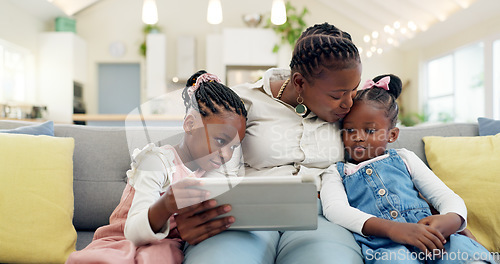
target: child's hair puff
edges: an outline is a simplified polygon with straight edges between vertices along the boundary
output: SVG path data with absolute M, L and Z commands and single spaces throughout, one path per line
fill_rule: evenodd
M 215 81 L 204 81 L 200 83 L 200 87 L 194 91 L 194 92 L 191 96 L 188 92 L 189 88 L 195 85 L 198 78 L 207 72 L 204 70 L 200 70 L 194 74 L 187 80 L 186 85 L 182 93 L 182 97 L 186 108 L 186 113 L 191 107 L 198 112 L 204 117 L 214 114 L 219 113 L 224 110 L 238 114 L 246 118 L 247 116 L 247 112 L 241 99 L 234 91 L 222 83 Z
M 380 75 L 371 80 L 375 83 L 386 77 L 390 77 L 390 81 L 388 85 L 389 90 L 384 89 L 376 86 L 366 89 L 358 91 L 356 97 L 355 95 L 354 101 L 364 101 L 374 103 L 379 106 L 385 109 L 387 116 L 391 122 L 391 128 L 396 126 L 398 113 L 399 113 L 399 107 L 396 101 L 400 95 L 402 91 L 402 83 L 401 79 L 397 76 L 392 74 L 386 74 Z

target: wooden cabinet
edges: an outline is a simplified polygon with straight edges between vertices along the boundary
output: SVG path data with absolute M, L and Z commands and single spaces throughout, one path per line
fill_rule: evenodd
M 254 67 L 259 66 L 263 68 L 268 68 L 278 66 L 278 54 L 272 52 L 274 46 L 277 42 L 277 36 L 271 29 L 255 28 L 225 28 L 221 34 L 212 34 L 207 36 L 206 53 L 206 67 L 207 71 L 218 75 L 222 80 L 226 80 L 227 68 L 232 66 L 245 67 Z
M 276 66 L 278 59 L 277 54 L 272 52 L 274 46 L 277 42 L 276 34 L 271 29 L 251 28 L 228 28 L 223 30 L 223 47 L 224 45 L 223 62 L 225 65 L 238 66 Z

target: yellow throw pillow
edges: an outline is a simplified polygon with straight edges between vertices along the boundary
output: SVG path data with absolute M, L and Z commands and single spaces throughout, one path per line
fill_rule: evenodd
M 500 203 L 500 134 L 495 136 L 459 137 L 438 137 L 434 136 L 424 137 L 426 159 L 430 167 L 439 178 L 465 201 L 468 211 L 468 227 L 476 238 L 491 252 L 500 252 Z
M 75 250 L 76 232 L 72 224 L 74 204 L 73 189 L 73 160 L 74 138 L 59 138 L 55 137 L 0 133 L 0 263 L 64 263 L 69 254 Z

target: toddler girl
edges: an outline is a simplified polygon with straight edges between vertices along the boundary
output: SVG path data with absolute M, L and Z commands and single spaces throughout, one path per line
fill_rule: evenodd
M 177 230 L 173 216 L 210 203 L 211 207 L 215 201 L 211 200 L 202 203 L 209 194 L 199 189 L 187 187 L 199 184 L 194 178 L 203 176 L 206 171 L 218 168 L 232 157 L 233 151 L 245 135 L 246 123 L 246 110 L 239 96 L 226 86 L 215 76 L 200 70 L 189 79 L 183 93 L 186 114 L 183 124 L 185 134 L 182 142 L 174 146 L 167 145 L 160 147 L 150 144 L 141 150 L 136 149 L 133 154 L 131 168 L 127 173 L 128 181 L 120 202 L 110 217 L 110 224 L 95 231 L 93 242 L 81 251 L 73 252 L 66 263 L 180 263 L 184 260 L 181 246 L 183 242 Z
M 346 162 L 340 162 L 329 167 L 322 176 L 321 200 L 325 217 L 353 232 L 356 240 L 361 247 L 366 263 L 435 263 L 464 263 L 478 259 L 491 261 L 491 257 L 486 249 L 472 239 L 455 233 L 466 228 L 467 211 L 463 200 L 451 190 L 411 151 L 404 149 L 386 149 L 388 143 L 394 142 L 398 138 L 399 130 L 396 126 L 398 107 L 396 100 L 400 94 L 402 87 L 401 81 L 396 75 L 382 75 L 366 82 L 362 89 L 357 93 L 350 111 L 343 121 L 342 137 L 346 155 Z M 441 214 L 432 216 L 427 202 L 419 195 L 422 194 Z

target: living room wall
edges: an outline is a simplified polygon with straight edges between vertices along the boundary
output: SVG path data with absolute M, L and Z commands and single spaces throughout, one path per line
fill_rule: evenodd
M 0 3 L 0 39 L 4 40 L 29 50 L 36 56 L 38 48 L 38 33 L 42 32 L 45 28 L 45 23 L 29 13 L 8 1 L 1 0 Z
M 144 39 L 142 31 L 141 13 L 142 1 L 132 0 L 108 0 L 100 2 L 81 12 L 76 16 L 78 34 L 85 39 L 88 45 L 89 62 L 88 73 L 88 82 L 85 95 L 89 113 L 97 113 L 97 64 L 106 62 L 115 63 L 144 63 L 144 59 L 138 53 L 139 46 Z M 207 34 L 221 33 L 224 27 L 246 27 L 242 19 L 242 14 L 255 13 L 262 13 L 268 19 L 271 7 L 271 1 L 267 0 L 243 1 L 222 1 L 224 20 L 221 25 L 211 25 L 206 22 L 206 16 L 207 0 L 193 0 L 191 1 L 157 1 L 159 17 L 158 24 L 167 38 L 167 79 L 169 80 L 176 75 L 176 41 L 178 36 L 188 35 L 196 37 L 196 68 L 205 68 L 206 62 L 205 38 Z M 361 42 L 365 31 L 354 23 L 351 17 L 347 18 L 335 12 L 330 8 L 316 1 L 298 0 L 292 0 L 293 5 L 299 9 L 306 5 L 310 12 L 304 20 L 310 25 L 327 21 L 351 33 L 355 42 Z M 374 57 L 368 65 L 374 65 L 364 67 L 363 80 L 377 73 L 382 72 L 392 72 L 401 68 L 394 64 L 400 60 L 391 60 L 388 64 L 386 59 L 382 64 Z M 109 45 L 116 40 L 124 43 L 127 50 L 124 56 L 119 58 L 112 57 L 108 51 Z M 260 26 L 266 24 L 262 22 Z

